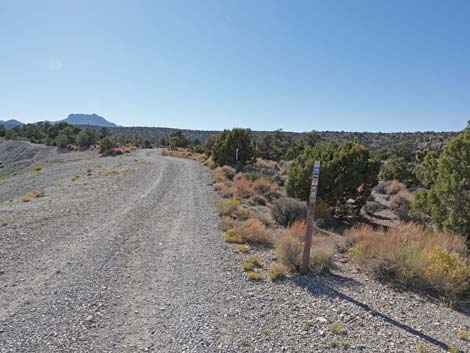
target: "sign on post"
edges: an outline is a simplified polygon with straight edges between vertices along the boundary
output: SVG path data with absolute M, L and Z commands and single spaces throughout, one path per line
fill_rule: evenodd
M 301 272 L 305 274 L 309 271 L 310 253 L 312 240 L 312 236 L 314 225 L 314 218 L 316 199 L 318 182 L 320 170 L 320 161 L 315 161 L 312 176 L 311 190 L 310 192 L 308 204 L 307 220 L 305 236 L 304 241 L 304 248 L 302 266 Z

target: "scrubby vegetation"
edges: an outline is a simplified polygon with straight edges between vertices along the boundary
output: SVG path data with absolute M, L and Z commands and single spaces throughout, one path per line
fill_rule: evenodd
M 350 245 L 349 254 L 352 260 L 365 268 L 381 280 L 394 282 L 410 288 L 426 291 L 434 295 L 444 298 L 450 302 L 457 303 L 467 299 L 470 294 L 470 268 L 467 257 L 467 251 L 463 237 L 446 233 L 427 231 L 424 227 L 410 223 L 389 230 L 375 229 L 369 226 L 356 226 L 346 231 L 345 236 Z
M 469 234 L 468 219 L 470 200 L 466 195 L 469 185 L 470 137 L 468 129 L 448 143 L 446 139 L 422 141 L 421 145 L 412 141 L 399 141 L 390 147 L 369 149 L 357 141 L 335 143 L 329 142 L 316 133 L 304 135 L 303 141 L 287 139 L 280 131 L 264 134 L 260 140 L 248 130 L 236 129 L 226 131 L 202 144 L 183 150 L 164 150 L 165 155 L 196 159 L 213 169 L 214 189 L 223 198 L 216 203 L 224 220 L 225 242 L 239 244 L 233 249 L 239 253 L 257 253 L 262 249 L 271 249 L 275 256 L 266 274 L 272 280 L 284 277 L 289 272 L 296 272 L 300 269 L 305 232 L 306 201 L 310 190 L 312 166 L 315 160 L 322 161 L 315 218 L 325 224 L 342 224 L 338 229 L 345 237 L 314 234 L 309 266 L 314 273 L 325 273 L 336 270 L 335 258 L 346 251 L 350 260 L 382 281 L 414 290 L 423 291 L 452 303 L 460 303 L 470 298 L 470 267 L 464 235 Z M 394 213 L 399 221 L 384 228 L 361 224 L 361 216 L 384 210 Z M 247 262 L 243 264 L 249 278 L 264 279 L 263 269 Z M 398 223 L 411 220 L 418 223 Z M 373 222 L 375 218 L 368 218 L 367 222 Z M 237 147 L 239 159 L 235 159 Z
M 298 156 L 290 166 L 286 187 L 286 191 L 289 196 L 296 197 L 303 200 L 307 200 L 310 193 L 312 167 L 315 160 L 321 160 L 321 182 L 318 187 L 318 199 L 324 201 L 340 215 L 345 214 L 348 210 L 357 214 L 365 203 L 372 189 L 377 183 L 377 177 L 379 169 L 379 162 L 372 159 L 368 150 L 359 144 L 347 143 L 340 146 L 330 144 L 318 144 L 311 148 L 305 149 L 303 153 Z M 347 204 L 351 206 L 346 208 Z

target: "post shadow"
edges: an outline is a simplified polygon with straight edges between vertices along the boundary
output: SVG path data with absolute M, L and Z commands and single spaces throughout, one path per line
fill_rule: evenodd
M 298 276 L 292 279 L 293 283 L 307 290 L 314 295 L 325 295 L 333 298 L 337 298 L 350 303 L 360 308 L 364 311 L 382 319 L 387 323 L 416 336 L 432 345 L 448 350 L 449 345 L 439 340 L 398 321 L 389 316 L 370 307 L 369 305 L 357 300 L 350 296 L 341 292 L 328 283 L 323 277 L 317 277 L 317 281 L 312 281 L 311 276 Z M 334 274 L 335 281 L 340 285 L 347 285 L 351 283 L 355 286 L 355 281 Z M 319 287 L 317 282 L 321 282 Z

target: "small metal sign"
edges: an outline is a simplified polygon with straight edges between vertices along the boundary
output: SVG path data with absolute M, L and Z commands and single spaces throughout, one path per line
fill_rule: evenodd
M 320 161 L 315 161 L 313 170 L 312 177 L 311 189 L 309 197 L 307 219 L 306 229 L 304 243 L 304 247 L 302 267 L 302 273 L 307 273 L 309 269 L 310 253 L 311 246 L 312 240 L 312 236 L 314 225 L 314 218 L 316 199 L 318 182 L 320 171 Z

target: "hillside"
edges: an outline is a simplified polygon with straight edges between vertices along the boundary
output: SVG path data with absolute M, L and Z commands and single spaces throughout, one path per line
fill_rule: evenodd
M 89 125 L 103 127 L 118 127 L 118 125 L 108 121 L 104 118 L 96 114 L 69 114 L 67 118 L 59 121 L 60 122 L 65 122 L 69 124 L 76 125 Z
M 11 129 L 17 126 L 19 126 L 23 125 L 23 123 L 19 121 L 14 119 L 10 119 L 10 120 L 3 121 L 5 120 L 0 120 L 0 125 L 4 126 L 6 128 Z

